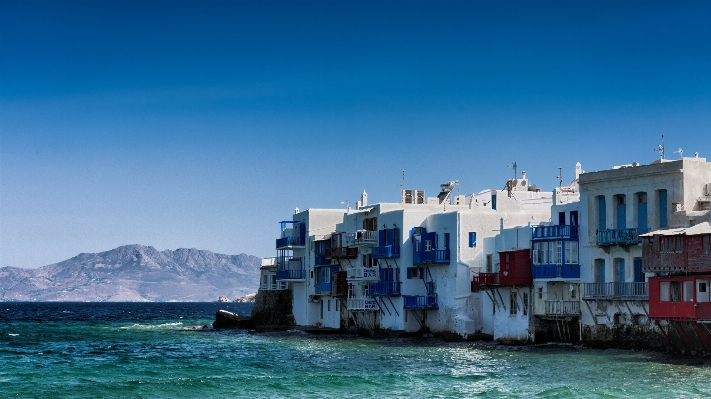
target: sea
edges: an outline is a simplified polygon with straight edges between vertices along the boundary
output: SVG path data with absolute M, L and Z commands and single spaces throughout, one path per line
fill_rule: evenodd
M 342 335 L 311 335 L 298 330 L 270 333 L 216 330 L 210 327 L 216 311 L 222 309 L 249 315 L 251 303 L 26 303 L 0 302 L 0 397 L 41 398 L 331 398 L 711 398 L 711 360 L 703 358 L 682 358 L 660 353 L 623 350 L 595 350 L 573 345 L 502 346 L 478 342 L 450 342 L 432 338 L 376 339 Z

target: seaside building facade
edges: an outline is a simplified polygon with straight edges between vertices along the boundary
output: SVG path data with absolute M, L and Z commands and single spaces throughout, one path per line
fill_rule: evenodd
M 504 190 L 486 190 L 470 195 L 452 195 L 457 182 L 442 184 L 438 196 L 427 198 L 422 190 L 403 190 L 400 203 L 369 203 L 365 191 L 354 209 L 313 209 L 295 212 L 292 220 L 281 222 L 281 233 L 276 244 L 277 256 L 262 265 L 262 290 L 289 290 L 293 298 L 293 320 L 300 326 L 349 330 L 418 332 L 471 337 L 483 334 L 505 342 L 657 340 L 677 324 L 676 285 L 681 286 L 680 298 L 692 298 L 696 308 L 703 308 L 711 275 L 711 267 L 692 269 L 699 275 L 689 278 L 690 269 L 669 269 L 670 254 L 656 247 L 669 236 L 702 237 L 698 243 L 689 244 L 705 257 L 704 224 L 708 226 L 711 198 L 711 164 L 699 157 L 672 161 L 657 161 L 649 165 L 633 164 L 585 174 L 577 163 L 573 182 L 546 193 L 530 185 L 525 173 L 507 181 Z M 705 324 L 705 312 L 683 320 Z M 687 334 L 698 327 L 684 327 Z

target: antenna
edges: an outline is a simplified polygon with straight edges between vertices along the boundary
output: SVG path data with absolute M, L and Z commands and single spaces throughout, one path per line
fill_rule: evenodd
M 559 187 L 562 187 L 562 179 L 563 181 L 562 174 L 562 168 L 560 167 L 558 167 L 559 171 L 559 175 L 555 177 L 559 180 Z
M 660 154 L 660 161 L 664 160 L 664 149 L 665 151 L 664 144 L 664 135 L 662 135 L 662 144 L 660 145 L 658 145 L 657 149 L 653 150 Z
M 343 204 L 347 206 L 347 214 L 350 210 L 350 204 L 349 200 L 346 200 L 340 203 Z
M 517 177 L 517 163 L 515 162 L 512 163 L 514 164 L 506 166 L 509 168 L 512 168 L 514 172 L 514 179 L 518 178 Z
M 402 176 L 401 189 L 404 190 L 405 172 L 405 170 L 402 170 Z
M 679 153 L 680 159 L 683 159 L 683 152 L 682 148 L 678 148 L 678 150 L 673 153 Z

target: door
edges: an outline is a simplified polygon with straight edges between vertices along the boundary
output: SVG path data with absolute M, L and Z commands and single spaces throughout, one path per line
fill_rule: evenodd
M 603 259 L 599 259 L 598 262 L 598 272 L 597 270 L 598 278 L 598 282 L 603 283 L 606 281 L 605 277 L 605 260 Z
M 645 233 L 647 229 L 647 198 L 645 193 L 639 193 L 638 196 L 638 213 L 637 217 L 638 221 L 638 233 L 641 234 Z
M 634 282 L 644 282 L 644 274 L 642 271 L 642 259 L 640 258 L 635 258 L 634 261 Z
M 663 227 L 667 227 L 668 223 L 667 218 L 667 190 L 658 190 L 659 198 L 659 226 L 663 228 Z
M 606 228 L 606 206 L 605 197 L 603 196 L 599 196 L 598 199 L 598 209 L 599 225 L 598 229 L 601 230 L 605 230 Z
M 626 207 L 625 196 L 621 195 L 617 197 L 617 229 L 626 229 Z

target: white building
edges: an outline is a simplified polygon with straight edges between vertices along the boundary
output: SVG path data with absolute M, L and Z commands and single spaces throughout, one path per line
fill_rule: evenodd
M 597 340 L 609 336 L 609 332 L 628 327 L 635 329 L 652 328 L 649 321 L 647 276 L 643 273 L 641 235 L 649 231 L 677 227 L 689 227 L 700 221 L 708 220 L 709 206 L 708 185 L 711 181 L 711 164 L 702 158 L 685 158 L 677 161 L 661 160 L 648 165 L 633 164 L 615 167 L 610 170 L 582 174 L 579 180 L 583 210 L 581 220 L 581 259 L 583 263 L 581 277 L 584 282 L 582 324 L 583 340 Z

